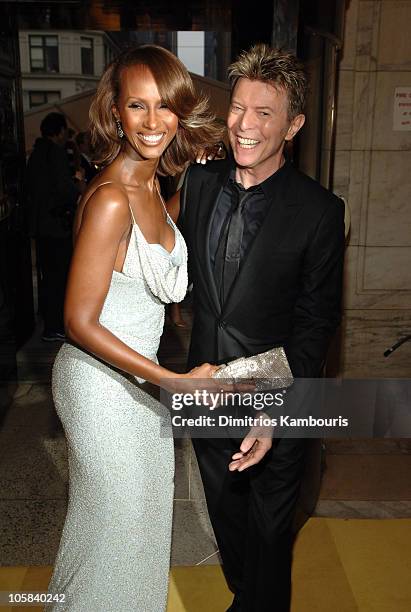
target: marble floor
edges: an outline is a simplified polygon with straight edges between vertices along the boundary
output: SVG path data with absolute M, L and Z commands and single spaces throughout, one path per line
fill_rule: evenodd
M 53 565 L 66 510 L 67 496 L 67 470 L 66 447 L 62 428 L 53 406 L 50 389 L 50 370 L 58 345 L 41 343 L 39 327 L 18 355 L 19 383 L 8 390 L 13 399 L 8 408 L 4 408 L 0 424 L 0 565 Z M 328 440 L 325 449 L 325 466 L 319 500 L 315 512 L 315 516 L 349 518 L 384 518 L 411 517 L 411 444 L 409 440 L 388 440 Z M 218 553 L 206 508 L 203 489 L 191 443 L 187 440 L 175 440 L 176 470 L 172 560 L 172 565 L 190 565 L 219 563 Z M 189 337 L 189 329 L 181 329 L 169 324 L 166 328 L 160 352 L 160 360 L 171 369 L 183 372 Z M 188 322 L 191 314 L 186 306 L 184 315 Z

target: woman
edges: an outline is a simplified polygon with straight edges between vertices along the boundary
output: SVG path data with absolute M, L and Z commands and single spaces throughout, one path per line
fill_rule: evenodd
M 176 173 L 203 146 L 219 140 L 221 133 L 207 109 L 206 100 L 197 97 L 187 71 L 175 56 L 161 47 L 146 45 L 125 51 L 104 73 L 90 111 L 93 141 L 105 169 L 91 182 L 81 201 L 75 224 L 75 249 L 66 293 L 65 314 L 66 333 L 73 343 L 63 344 L 53 368 L 53 397 L 67 437 L 70 473 L 70 492 L 67 516 L 49 594 L 65 593 L 65 603 L 54 603 L 52 609 L 86 612 L 120 611 L 161 612 L 166 605 L 171 534 L 174 460 L 168 411 L 144 391 L 144 381 L 164 386 L 168 379 L 209 378 L 217 367 L 205 364 L 187 374 L 178 375 L 158 365 L 156 356 L 164 320 L 164 302 L 178 302 L 185 296 L 187 281 L 187 252 L 182 236 L 166 212 L 157 185 L 156 174 Z

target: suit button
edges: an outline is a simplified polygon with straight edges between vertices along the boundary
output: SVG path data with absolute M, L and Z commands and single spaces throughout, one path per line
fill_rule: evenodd
M 225 329 L 227 326 L 227 325 L 226 321 L 222 320 L 219 322 L 219 326 L 221 329 Z

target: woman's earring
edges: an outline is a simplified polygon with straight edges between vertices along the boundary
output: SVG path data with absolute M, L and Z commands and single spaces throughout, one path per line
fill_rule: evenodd
M 120 139 L 124 137 L 124 131 L 123 131 L 121 123 L 119 119 L 116 119 L 117 131 L 118 136 Z

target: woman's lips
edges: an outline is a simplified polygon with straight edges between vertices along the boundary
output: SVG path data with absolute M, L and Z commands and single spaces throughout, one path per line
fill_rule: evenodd
M 144 144 L 151 146 L 155 146 L 159 144 L 161 142 L 165 135 L 165 133 L 157 134 L 144 134 L 140 133 L 136 135 L 138 136 L 138 138 L 144 142 Z

